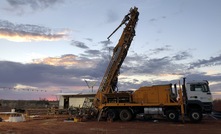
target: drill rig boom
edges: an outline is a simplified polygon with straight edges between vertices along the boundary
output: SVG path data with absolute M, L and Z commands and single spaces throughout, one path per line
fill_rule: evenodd
M 106 102 L 105 98 L 105 94 L 112 93 L 114 92 L 117 86 L 119 71 L 120 73 L 120 68 L 123 62 L 126 57 L 130 46 L 134 36 L 135 36 L 135 29 L 138 19 L 139 14 L 138 9 L 139 8 L 133 7 L 135 8 L 131 8 L 129 13 L 126 15 L 121 23 L 107 39 L 109 40 L 110 37 L 124 24 L 126 25 L 123 31 L 118 43 L 115 47 L 113 51 L 113 54 L 105 73 L 94 100 L 94 105 L 95 107 L 99 107 L 99 105 Z

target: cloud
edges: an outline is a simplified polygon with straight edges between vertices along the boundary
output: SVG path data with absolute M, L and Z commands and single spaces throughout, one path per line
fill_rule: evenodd
M 152 55 L 132 53 L 134 54 L 132 55 L 128 55 L 125 60 L 123 64 L 123 66 L 121 70 L 124 73 L 128 75 L 138 75 L 136 74 L 143 75 L 153 75 L 157 76 L 170 75 L 174 75 L 178 76 L 183 75 L 188 72 L 189 64 L 190 63 L 181 63 L 178 61 L 183 60 L 184 60 L 189 58 L 193 56 L 187 51 L 182 51 L 175 54 L 170 54 L 167 56 L 159 57 L 161 56 L 155 57 L 150 56 Z M 152 53 L 154 53 L 158 54 L 165 51 L 171 51 L 170 46 L 164 46 L 164 47 L 153 49 L 151 49 Z
M 113 42 L 109 40 L 104 40 L 106 41 L 100 41 L 99 43 L 104 45 L 104 47 L 106 47 L 111 44 L 113 43 Z
M 100 56 L 89 58 L 85 57 L 81 57 L 71 54 L 64 55 L 57 57 L 51 57 L 40 59 L 33 60 L 33 63 L 25 64 L 18 63 L 14 62 L 4 61 L 0 61 L 0 74 L 1 86 L 7 86 L 14 87 L 17 85 L 27 85 L 31 87 L 35 87 L 38 89 L 47 89 L 47 91 L 54 91 L 59 92 L 60 90 L 74 92 L 80 89 L 87 89 L 86 85 L 83 79 L 89 79 L 98 81 L 98 85 L 102 78 L 109 63 L 109 57 L 101 51 L 97 50 L 92 50 L 88 49 L 82 54 L 89 55 L 98 55 Z M 120 90 L 137 89 L 142 86 L 161 84 L 172 83 L 177 83 L 178 79 L 186 76 L 188 81 L 195 80 L 208 80 L 210 82 L 216 83 L 211 85 L 211 90 L 215 92 L 219 90 L 221 78 L 221 74 L 211 75 L 206 75 L 206 73 L 188 70 L 188 65 L 184 64 L 176 64 L 174 56 L 166 56 L 159 58 L 151 58 L 146 55 L 139 55 L 135 53 L 132 55 L 128 55 L 126 59 L 121 68 L 121 73 L 118 86 Z M 171 77 L 170 80 L 162 79 L 166 77 L 166 74 L 170 74 Z M 159 79 L 152 79 L 148 76 L 153 76 Z M 128 81 L 128 77 L 130 77 L 131 81 Z M 178 75 L 180 77 L 174 77 Z M 97 87 L 93 88 L 97 90 Z M 178 58 L 179 60 L 183 58 Z
M 52 41 L 59 40 L 67 38 L 68 34 L 68 31 L 65 29 L 61 30 L 56 32 L 56 31 L 46 27 L 36 25 L 24 24 L 15 24 L 10 22 L 6 20 L 0 20 L 0 38 L 10 40 L 10 41 L 21 42 L 40 41 Z
M 100 72 L 97 68 L 98 66 L 93 67 L 85 65 L 85 66 L 80 68 L 80 67 L 73 65 L 72 67 L 68 68 L 64 66 L 56 66 L 45 64 L 24 64 L 12 62 L 4 61 L 0 61 L 1 68 L 0 71 L 0 75 L 1 83 L 5 85 L 1 85 L 3 86 L 8 85 L 12 86 L 17 84 L 28 85 L 35 87 L 39 87 L 44 86 L 44 87 L 55 86 L 59 87 L 62 86 L 81 86 L 82 82 L 81 78 L 83 77 L 90 76 L 94 78 L 99 78 L 102 76 Z
M 55 66 L 69 67 L 82 68 L 87 68 L 94 67 L 97 62 L 96 62 L 84 57 L 84 58 L 76 56 L 77 55 L 69 54 L 65 54 L 67 55 L 63 55 L 59 57 L 50 57 L 38 59 L 34 59 L 33 62 L 33 63 L 38 64 L 43 64 Z
M 13 87 L 16 89 L 29 89 L 32 90 L 30 89 L 34 90 L 38 88 L 36 87 L 26 85 L 18 84 L 17 85 Z
M 175 55 L 171 58 L 178 61 L 179 60 L 184 60 L 192 57 L 192 55 L 187 51 L 182 51 L 180 52 L 176 55 Z
M 157 19 L 156 18 L 152 18 L 148 21 L 153 22 L 157 21 Z
M 77 56 L 75 55 L 67 54 L 69 55 L 63 55 L 60 57 L 51 57 L 39 59 L 33 59 L 33 63 L 38 64 L 44 64 L 56 66 L 72 66 L 78 64 L 78 61 L 76 60 Z
M 149 19 L 149 22 L 153 23 L 154 22 L 160 21 L 160 20 L 168 18 L 165 16 L 160 16 L 162 17 L 153 18 Z
M 0 90 L 0 97 L 3 99 L 11 99 L 9 98 L 18 99 L 37 99 L 41 97 L 49 98 L 53 94 L 60 92 L 61 90 L 64 92 L 80 92 L 83 90 L 88 89 L 86 84 L 82 79 L 88 79 L 98 81 L 98 84 L 94 86 L 95 91 L 98 87 L 97 86 L 101 80 L 105 72 L 108 62 L 107 57 L 103 56 L 99 58 L 89 59 L 85 57 L 78 57 L 74 55 L 64 55 L 59 57 L 49 57 L 42 60 L 42 62 L 25 64 L 13 62 L 5 61 L 0 61 L 0 78 L 1 82 L 0 86 L 5 87 L 15 87 L 18 85 L 27 85 L 30 87 L 36 87 L 38 91 L 38 89 L 46 90 L 48 92 L 35 94 L 36 93 L 26 93 L 22 92 L 23 94 L 16 91 L 10 91 Z M 75 64 L 66 64 L 68 60 L 68 62 L 72 62 Z
M 93 39 L 89 38 L 83 38 L 86 40 L 90 42 L 93 42 Z
M 34 11 L 38 10 L 42 10 L 52 7 L 57 4 L 63 3 L 65 1 L 63 0 L 7 0 L 7 1 L 9 5 L 9 7 L 5 10 L 16 12 L 19 14 L 23 14 L 23 13 L 28 11 L 29 10 Z
M 185 50 L 187 51 L 181 51 L 175 54 L 173 55 L 175 56 L 170 57 L 172 61 L 173 60 L 175 61 L 184 60 L 192 57 L 192 56 L 190 52 L 190 50 Z M 165 45 L 165 46 L 153 49 L 148 50 L 150 51 L 150 55 L 155 55 L 163 52 L 172 51 L 171 46 L 169 45 Z
M 199 67 L 214 66 L 221 65 L 221 55 L 214 57 L 210 57 L 210 59 L 206 60 L 207 59 L 202 59 L 195 62 L 193 62 L 190 64 L 190 68 L 188 69 L 198 68 Z
M 210 90 L 212 93 L 221 92 L 220 85 L 221 87 L 221 82 L 220 84 L 221 78 L 221 74 L 217 75 L 207 75 L 204 73 L 194 72 L 196 73 L 190 73 L 190 72 L 186 74 L 178 78 L 179 79 L 174 78 L 170 80 L 163 80 L 158 79 L 154 80 L 155 79 L 146 79 L 145 81 L 139 82 L 135 79 L 135 83 L 133 79 L 133 81 L 125 81 L 127 80 L 127 77 L 125 77 L 118 80 L 121 82 L 118 82 L 119 86 L 118 84 L 119 89 L 138 89 L 140 87 L 144 86 L 159 85 L 172 83 L 173 84 L 177 83 L 177 85 L 180 79 L 182 85 L 182 78 L 185 77 L 186 77 L 186 81 L 189 82 L 195 80 L 200 81 L 204 80 L 208 80 L 210 84 L 211 83 L 216 82 L 218 83 L 210 85 Z M 216 98 L 221 96 L 214 96 Z M 126 80 L 124 80 L 125 78 Z
M 182 64 L 177 64 L 171 61 L 170 57 L 163 57 L 161 58 L 153 58 L 148 60 L 143 63 L 142 67 L 140 67 L 138 68 L 140 73 L 144 73 L 158 75 L 167 74 L 171 74 L 175 72 L 178 73 L 182 73 L 185 68 L 185 66 L 180 65 Z
M 157 54 L 164 51 L 168 51 L 173 50 L 169 47 L 172 47 L 170 45 L 166 45 L 160 48 L 151 49 L 149 50 L 151 53 L 152 54 Z
M 221 74 L 211 75 L 207 75 L 206 73 L 202 72 L 194 72 L 196 73 L 191 72 L 193 73 L 188 73 L 187 72 L 186 77 L 189 77 L 188 79 L 190 80 L 188 81 L 199 80 L 206 80 L 216 82 L 220 82 L 221 81 Z M 221 83 L 218 83 L 220 84 L 221 84 Z
M 167 74 L 173 74 L 180 75 L 185 72 L 185 70 L 189 67 L 186 65 L 180 64 L 180 63 L 178 64 L 174 61 L 172 57 L 166 56 L 159 58 L 153 58 L 149 57 L 146 55 L 139 55 L 135 53 L 136 54 L 131 55 L 126 58 L 122 68 L 121 71 L 127 75 L 155 75 L 155 76 Z
M 84 53 L 86 54 L 81 54 L 82 56 L 91 57 L 100 57 L 102 53 L 101 51 L 97 50 L 86 50 Z
M 88 49 L 89 47 L 85 45 L 85 43 L 78 41 L 76 41 L 72 40 L 71 44 L 72 46 L 76 46 L 76 47 L 84 49 Z
M 100 55 L 100 56 L 95 58 L 79 57 L 75 55 L 69 54 L 65 55 L 63 55 L 59 57 L 51 57 L 40 59 L 33 60 L 33 64 L 43 65 L 47 65 L 57 67 L 66 70 L 71 70 L 78 74 L 79 75 L 75 75 L 75 77 L 80 78 L 82 77 L 83 78 L 99 79 L 103 74 L 108 64 L 107 56 L 105 55 Z M 92 51 L 88 53 L 90 53 L 94 54 L 94 52 Z M 96 54 L 96 51 L 95 52 Z

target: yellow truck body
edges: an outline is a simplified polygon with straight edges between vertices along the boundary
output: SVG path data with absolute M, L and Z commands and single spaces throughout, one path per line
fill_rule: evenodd
M 162 104 L 162 105 L 166 104 L 171 103 L 171 96 L 170 98 L 171 92 L 171 86 L 169 85 L 158 85 L 156 86 L 149 86 L 141 87 L 132 94 L 132 98 L 134 103 L 142 103 L 146 104 L 144 103 L 153 104 Z

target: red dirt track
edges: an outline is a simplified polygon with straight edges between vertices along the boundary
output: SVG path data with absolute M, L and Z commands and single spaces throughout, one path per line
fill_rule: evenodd
M 56 134 L 89 134 L 87 133 L 96 134 L 152 134 L 166 134 L 194 134 L 221 134 L 221 120 L 216 120 L 212 118 L 208 117 L 201 122 L 202 123 L 195 124 L 188 122 L 184 123 L 180 122 L 175 123 L 164 120 L 158 120 L 158 122 L 150 121 L 139 121 L 137 120 L 129 122 L 123 122 L 119 121 L 113 122 L 100 121 L 100 122 L 95 121 L 79 122 L 65 122 L 62 120 L 53 119 L 41 120 L 35 120 L 23 122 L 15 123 L 4 122 L 0 122 L 0 134 Z

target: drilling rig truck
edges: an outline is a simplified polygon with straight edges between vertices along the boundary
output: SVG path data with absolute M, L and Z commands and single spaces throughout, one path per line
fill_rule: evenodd
M 210 90 L 208 81 L 199 81 L 185 82 L 185 77 L 183 80 L 183 84 L 178 86 L 176 84 L 172 85 L 172 84 L 159 85 L 147 86 L 141 87 L 135 91 L 119 91 L 117 87 L 118 78 L 121 66 L 126 56 L 132 41 L 135 35 L 135 28 L 138 21 L 139 12 L 137 7 L 135 7 L 130 9 L 129 13 L 126 15 L 121 23 L 108 38 L 109 39 L 123 24 L 125 27 L 117 45 L 114 48 L 112 57 L 107 68 L 96 95 L 93 103 L 94 107 L 98 110 L 98 121 L 102 117 L 108 118 L 114 120 L 119 119 L 123 121 L 127 121 L 131 120 L 139 114 L 143 114 L 147 117 L 154 115 L 162 115 L 168 119 L 168 120 L 175 121 L 179 120 L 181 118 L 188 117 L 191 121 L 196 122 L 200 122 L 202 118 L 204 113 L 211 113 L 212 109 L 212 98 Z

